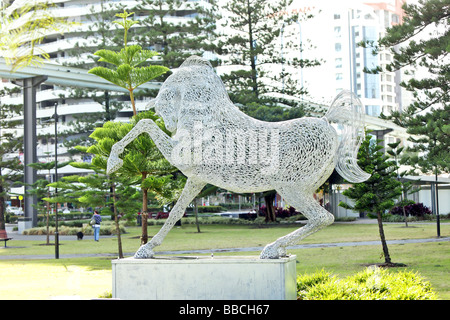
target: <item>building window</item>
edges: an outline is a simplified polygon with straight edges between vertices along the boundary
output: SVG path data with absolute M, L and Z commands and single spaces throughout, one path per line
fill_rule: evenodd
M 374 105 L 367 105 L 365 106 L 366 112 L 366 114 L 372 116 L 379 116 L 381 112 L 380 111 L 380 106 Z
M 340 14 L 334 14 L 334 20 L 339 20 L 340 18 Z
M 341 28 L 340 26 L 336 26 L 335 28 L 334 26 L 334 34 L 336 38 L 340 38 L 341 36 Z
M 342 80 L 343 76 L 342 73 L 336 73 L 336 80 Z
M 395 14 L 392 14 L 392 23 L 397 24 L 399 23 L 399 16 Z
M 335 50 L 336 52 L 340 52 L 342 48 L 341 45 L 341 43 L 335 43 Z
M 342 58 L 336 58 L 335 61 L 335 68 L 342 68 Z

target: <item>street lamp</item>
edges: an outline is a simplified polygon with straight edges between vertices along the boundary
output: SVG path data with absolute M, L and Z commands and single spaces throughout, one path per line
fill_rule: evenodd
M 55 259 L 59 259 L 59 241 L 58 222 L 58 204 L 59 203 L 55 202 Z M 58 116 L 57 111 L 57 107 L 58 103 L 56 101 L 55 106 L 55 112 L 53 116 L 55 120 L 55 182 L 56 184 L 58 180 L 57 175 L 57 149 L 58 143 L 57 130 Z M 57 187 L 55 187 L 55 199 L 57 196 Z

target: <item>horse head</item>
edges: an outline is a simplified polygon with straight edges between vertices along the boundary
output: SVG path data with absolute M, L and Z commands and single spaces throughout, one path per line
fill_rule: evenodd
M 164 83 L 161 88 L 156 98 L 150 101 L 147 107 L 154 107 L 155 113 L 163 118 L 166 128 L 171 132 L 175 132 L 177 128 L 178 114 L 179 106 L 180 108 L 181 97 L 179 89 L 169 86 Z
M 156 98 L 149 103 L 148 107 L 154 106 L 156 113 L 162 117 L 167 129 L 172 132 L 176 131 L 181 118 L 185 120 L 187 114 L 189 119 L 205 120 L 212 116 L 210 114 L 221 112 L 217 106 L 218 101 L 229 100 L 226 90 L 220 78 L 215 72 L 209 61 L 197 56 L 192 56 L 181 64 L 181 66 L 170 75 L 163 84 Z

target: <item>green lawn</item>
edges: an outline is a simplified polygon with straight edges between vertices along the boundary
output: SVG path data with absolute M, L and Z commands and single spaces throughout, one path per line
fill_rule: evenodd
M 0 299 L 50 299 L 55 296 L 75 296 L 84 299 L 95 298 L 107 291 L 111 291 L 111 258 L 99 257 L 51 260 L 0 260 L 1 271 L 0 276 L 1 289 Z M 196 227 L 192 225 L 185 225 L 172 230 L 158 250 L 181 250 L 262 246 L 289 232 L 295 230 L 296 226 L 284 226 L 257 228 L 253 226 L 223 225 L 201 225 L 201 233 L 196 233 Z M 367 264 L 380 263 L 384 261 L 381 255 L 381 246 L 327 247 L 310 249 L 288 250 L 297 256 L 297 273 L 309 273 L 322 269 L 340 276 L 350 275 L 364 269 Z M 406 269 L 417 272 L 430 281 L 440 299 L 450 299 L 450 283 L 449 279 L 450 261 L 450 242 L 435 243 L 388 245 L 393 262 L 400 262 L 407 265 Z M 305 239 L 302 243 L 319 243 L 375 240 L 379 240 L 377 224 L 340 224 L 336 223 Z M 73 241 L 62 241 L 59 254 L 80 253 L 117 253 L 117 240 L 113 238 L 101 238 L 100 243 L 91 240 Z M 384 224 L 387 239 L 436 238 L 436 224 L 415 224 L 408 228 L 401 224 Z M 0 250 L 0 255 L 54 254 L 54 246 L 43 246 L 41 242 L 11 240 L 9 246 L 21 246 L 25 248 L 10 248 Z M 127 228 L 129 233 L 122 235 L 124 253 L 132 254 L 138 249 L 140 228 Z M 441 227 L 441 236 L 446 237 L 450 236 L 450 225 L 443 225 Z M 260 252 L 246 252 L 244 253 L 228 253 L 228 255 L 258 255 Z M 153 235 L 159 230 L 160 226 L 151 226 L 148 234 Z M 31 287 L 34 290 L 24 290 Z
M 257 227 L 252 225 L 201 225 L 201 233 L 197 233 L 196 226 L 185 224 L 180 227 L 175 227 L 171 230 L 161 246 L 155 249 L 159 251 L 222 248 L 251 247 L 262 246 L 275 240 L 280 237 L 289 233 L 301 226 L 295 225 L 282 225 Z M 302 240 L 301 244 L 379 240 L 378 226 L 374 224 L 350 224 L 336 223 Z M 117 237 L 101 237 L 99 242 L 87 240 L 77 241 L 67 241 L 61 240 L 60 254 L 93 253 L 117 253 Z M 436 226 L 433 222 L 424 224 L 414 224 L 407 228 L 402 224 L 385 224 L 384 228 L 387 240 L 429 238 L 436 237 Z M 26 241 L 12 240 L 7 245 L 21 248 L 12 248 L 0 251 L 0 255 L 4 254 L 13 255 L 29 255 L 54 254 L 54 246 L 44 246 L 42 241 Z M 127 233 L 122 235 L 123 252 L 132 254 L 139 248 L 140 227 L 127 227 Z M 450 224 L 441 224 L 441 237 L 450 236 Z M 155 235 L 159 230 L 161 226 L 150 226 L 148 230 L 149 235 Z

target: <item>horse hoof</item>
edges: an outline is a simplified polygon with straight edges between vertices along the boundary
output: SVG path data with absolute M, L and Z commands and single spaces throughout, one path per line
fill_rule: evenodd
M 278 259 L 281 257 L 287 256 L 286 255 L 286 251 L 284 247 L 280 247 L 273 244 L 268 244 L 263 250 L 260 255 L 260 259 Z
M 141 246 L 135 254 L 134 257 L 136 259 L 149 259 L 153 257 L 154 255 L 154 251 L 144 245 L 142 246 Z
M 107 167 L 107 174 L 110 174 L 116 171 L 120 168 L 121 168 L 123 164 L 123 160 L 119 158 L 116 156 L 111 156 L 108 158 Z

